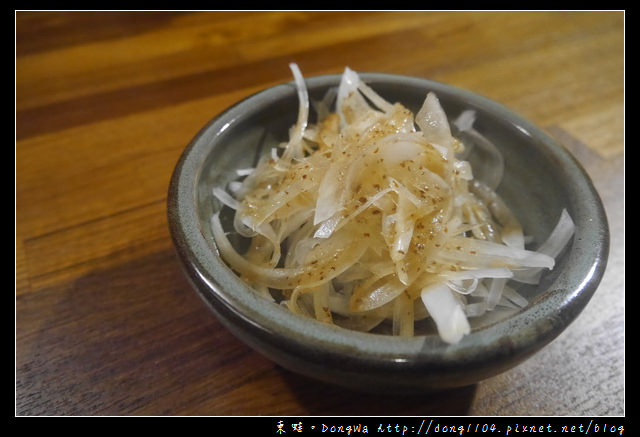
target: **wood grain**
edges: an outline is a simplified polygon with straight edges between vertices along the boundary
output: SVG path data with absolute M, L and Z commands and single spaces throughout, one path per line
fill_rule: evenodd
M 241 12 L 16 11 L 16 191 L 16 415 L 50 415 L 575 415 L 624 416 L 624 12 L 258 11 Z M 208 120 L 233 103 L 272 84 L 291 80 L 287 63 L 297 62 L 306 76 L 341 72 L 347 65 L 358 71 L 388 72 L 423 77 L 470 89 L 500 102 L 527 117 L 566 144 L 590 173 L 606 206 L 613 238 L 609 266 L 596 296 L 576 322 L 546 349 L 516 369 L 473 386 L 442 393 L 404 398 L 367 396 L 322 384 L 285 371 L 246 347 L 216 321 L 192 292 L 177 263 L 166 224 L 166 192 L 173 167 L 186 144 Z

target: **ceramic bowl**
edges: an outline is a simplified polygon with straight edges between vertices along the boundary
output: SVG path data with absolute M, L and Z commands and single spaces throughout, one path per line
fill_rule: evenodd
M 216 317 L 238 338 L 282 367 L 307 376 L 353 389 L 387 393 L 414 393 L 468 385 L 498 374 L 521 363 L 556 338 L 584 309 L 600 282 L 607 260 L 609 240 L 608 225 L 601 201 L 587 174 L 567 150 L 539 128 L 502 105 L 472 92 L 425 79 L 377 73 L 359 73 L 362 79 L 389 101 L 401 102 L 415 113 L 420 107 L 428 91 L 435 91 L 448 115 L 453 116 L 466 109 L 475 109 L 477 116 L 474 126 L 501 150 L 505 163 L 504 180 L 497 190 L 521 221 L 526 232 L 542 241 L 551 231 L 564 207 L 577 225 L 574 237 L 553 268 L 538 285 L 519 288 L 530 303 L 518 312 L 473 325 L 472 332 L 455 345 L 443 343 L 435 331 L 411 338 L 356 332 L 307 319 L 259 296 L 235 275 L 220 258 L 210 231 L 210 217 L 222 206 L 212 198 L 212 187 L 222 185 L 236 177 L 233 170 L 251 166 L 260 148 L 285 140 L 297 116 L 298 99 L 293 82 L 277 85 L 244 99 L 211 120 L 194 138 L 181 155 L 171 179 L 168 195 L 168 220 L 173 241 L 187 276 L 195 289 Z M 339 74 L 305 78 L 311 98 L 320 99 L 328 89 L 339 84 Z

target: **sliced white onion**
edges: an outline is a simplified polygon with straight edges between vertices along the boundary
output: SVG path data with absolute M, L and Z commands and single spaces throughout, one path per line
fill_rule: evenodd
M 487 156 L 487 163 L 476 166 L 475 160 L 462 157 L 459 140 L 453 137 L 449 121 L 435 93 L 429 93 L 415 117 L 399 103 L 390 103 L 360 79 L 356 72 L 346 67 L 339 86 L 329 91 L 322 102 L 312 102 L 319 122 L 309 126 L 310 99 L 299 66 L 291 64 L 299 104 L 297 120 L 290 130 L 288 140 L 261 157 L 255 167 L 236 170 L 237 180 L 211 190 L 214 198 L 233 211 L 233 232 L 251 240 L 246 253 L 240 255 L 229 241 L 217 213 L 211 219 L 211 230 L 222 259 L 246 282 L 268 298 L 276 297 L 293 312 L 350 329 L 369 331 L 388 319 L 394 335 L 414 335 L 414 322 L 431 316 L 443 341 L 454 344 L 471 331 L 467 317 L 481 317 L 489 311 L 515 311 L 526 306 L 528 301 L 510 284 L 520 282 L 537 283 L 543 272 L 554 268 L 555 260 L 574 234 L 574 224 L 564 210 L 554 230 L 538 250 L 525 249 L 528 242 L 518 220 L 494 189 L 501 180 L 503 160 L 498 149 L 474 129 L 475 111 L 464 111 L 453 124 L 474 149 Z M 335 97 L 335 113 L 330 113 L 329 104 Z
M 246 168 L 238 169 L 236 170 L 236 174 L 241 177 L 244 176 L 246 176 L 252 174 L 255 170 L 255 168 L 251 168 Z
M 505 278 L 493 278 L 490 282 L 489 289 L 488 287 L 489 293 L 487 297 L 487 310 L 493 310 L 501 298 L 503 294 L 507 281 Z
M 276 164 L 276 168 L 283 170 L 290 164 L 292 159 L 297 159 L 303 157 L 303 139 L 308 121 L 310 103 L 305 81 L 303 76 L 297 64 L 291 63 L 289 65 L 294 77 L 299 102 L 298 113 L 298 117 L 296 123 L 291 129 L 290 138 L 281 157 Z
M 575 233 L 575 225 L 567 211 L 563 209 L 557 222 L 548 238 L 539 247 L 536 252 L 552 258 L 557 257 L 565 248 Z M 533 284 L 538 283 L 543 272 L 543 268 L 534 268 L 515 272 L 514 279 L 520 282 Z
M 481 159 L 475 160 L 477 165 L 473 168 L 476 178 L 486 184 L 491 190 L 495 190 L 499 185 L 502 180 L 504 172 L 504 159 L 502 154 L 498 148 L 484 136 L 473 127 L 476 117 L 476 112 L 473 110 L 464 110 L 453 123 L 460 132 L 461 138 L 468 140 L 464 143 L 469 146 L 465 148 L 464 154 L 459 155 L 461 159 L 467 159 L 472 152 L 474 147 L 478 147 L 483 154 Z
M 465 110 L 455 119 L 454 124 L 460 131 L 466 131 L 472 129 L 474 123 L 476 118 L 476 111 L 472 110 Z
M 505 286 L 502 291 L 503 296 L 510 301 L 514 303 L 517 307 L 522 308 L 528 304 L 528 300 L 525 298 L 511 287 Z
M 250 262 L 237 252 L 227 238 L 220 221 L 219 214 L 213 214 L 211 222 L 212 233 L 222 257 L 242 275 L 257 279 L 268 287 L 279 289 L 290 289 L 296 286 L 318 268 L 311 265 L 307 265 L 297 268 L 277 268 L 260 266 Z M 342 259 L 338 264 L 340 267 L 335 269 L 327 268 L 327 276 L 322 279 L 316 278 L 306 280 L 305 287 L 310 288 L 316 286 L 334 278 L 347 269 L 361 257 L 366 247 L 362 245 L 353 245 L 340 254 Z
M 375 281 L 376 286 L 372 289 L 367 291 L 367 295 L 353 300 L 351 308 L 353 311 L 358 312 L 369 311 L 380 307 L 392 301 L 402 293 L 407 287 L 395 277 L 392 275 L 387 278 Z
M 226 191 L 222 188 L 217 186 L 212 189 L 212 191 L 214 196 L 221 202 L 225 205 L 235 210 L 239 209 L 239 202 Z
M 575 224 L 566 209 L 563 209 L 557 222 L 548 238 L 536 250 L 536 251 L 552 257 L 557 257 L 566 246 L 572 237 L 575 231 Z
M 437 95 L 429 91 L 423 105 L 416 115 L 415 122 L 420 128 L 425 138 L 429 143 L 440 146 L 445 150 L 449 149 L 454 141 L 452 136 L 448 119 L 439 102 Z
M 470 326 L 462 306 L 453 296 L 450 289 L 444 284 L 437 284 L 424 288 L 421 292 L 421 298 L 424 304 L 435 323 L 439 334 L 443 341 L 453 344 L 459 342 L 466 335 L 470 333 Z

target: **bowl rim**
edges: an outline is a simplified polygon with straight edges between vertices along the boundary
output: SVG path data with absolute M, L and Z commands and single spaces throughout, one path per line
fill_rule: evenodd
M 204 125 L 182 152 L 171 177 L 167 199 L 168 222 L 173 243 L 192 283 L 206 301 L 216 301 L 256 330 L 279 339 L 286 338 L 303 349 L 322 350 L 337 354 L 346 353 L 357 356 L 369 363 L 420 366 L 444 366 L 463 361 L 480 365 L 499 357 L 531 354 L 556 338 L 582 311 L 599 285 L 607 263 L 609 244 L 609 230 L 603 204 L 588 174 L 568 150 L 540 128 L 502 104 L 474 92 L 447 84 L 423 78 L 385 73 L 358 72 L 359 76 L 368 84 L 387 82 L 420 88 L 451 96 L 506 119 L 528 135 L 536 138 L 539 145 L 566 169 L 565 176 L 572 183 L 566 186 L 572 206 L 590 219 L 579 221 L 581 235 L 575 234 L 569 256 L 591 260 L 585 271 L 569 264 L 542 297 L 533 305 L 499 323 L 472 332 L 456 344 L 445 344 L 436 337 L 401 338 L 346 330 L 302 317 L 257 295 L 229 269 L 219 257 L 215 244 L 203 236 L 196 208 L 196 191 L 203 164 L 215 141 L 243 117 L 247 109 L 259 110 L 277 99 L 295 93 L 294 81 L 280 83 L 252 94 L 229 107 Z M 309 88 L 337 85 L 341 75 L 330 74 L 304 78 Z

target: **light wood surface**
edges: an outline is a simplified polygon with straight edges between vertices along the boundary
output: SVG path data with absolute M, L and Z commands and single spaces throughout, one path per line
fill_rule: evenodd
M 624 12 L 133 12 L 17 12 L 16 18 L 16 179 L 15 183 L 16 259 L 16 415 L 561 415 L 612 416 L 625 415 L 624 98 Z M 205 123 L 228 106 L 258 90 L 292 78 L 287 63 L 296 61 L 306 76 L 341 72 L 346 65 L 358 71 L 388 72 L 427 78 L 466 88 L 500 102 L 528 118 L 562 141 L 581 161 L 602 196 L 610 222 L 612 242 L 608 268 L 596 295 L 571 327 L 544 350 L 517 368 L 473 386 L 434 395 L 393 398 L 352 393 L 288 373 L 241 343 L 215 320 L 192 290 L 180 270 L 167 228 L 166 197 L 170 175 L 183 148 Z

